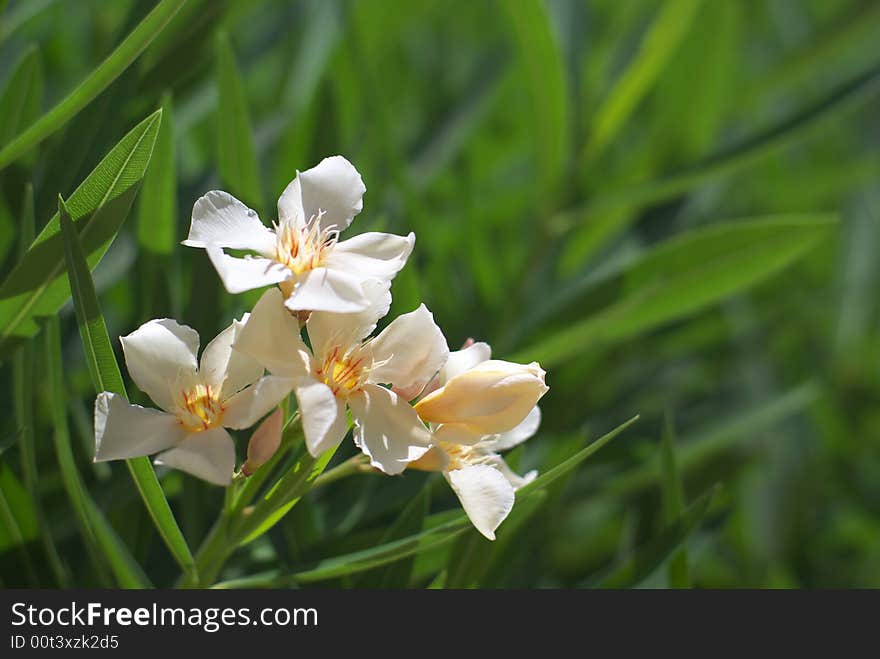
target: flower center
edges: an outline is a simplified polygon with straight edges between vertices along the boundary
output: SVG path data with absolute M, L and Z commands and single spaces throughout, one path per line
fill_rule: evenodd
M 325 383 L 333 391 L 334 395 L 346 397 L 362 388 L 365 383 L 369 369 L 372 364 L 361 345 L 345 355 L 339 346 L 335 346 L 325 357 L 324 361 L 318 366 L 315 372 L 316 377 Z
M 200 432 L 220 425 L 224 409 L 219 400 L 219 388 L 215 388 L 209 385 L 199 384 L 187 390 L 181 391 L 181 403 L 179 407 L 179 421 L 186 429 L 192 432 Z
M 285 222 L 275 226 L 277 239 L 276 244 L 276 260 L 292 270 L 296 275 L 300 275 L 322 265 L 330 248 L 337 242 L 338 231 L 334 227 L 322 228 L 320 221 L 324 211 L 319 211 L 318 215 L 313 217 L 306 223 L 302 225 L 296 225 L 292 222 Z

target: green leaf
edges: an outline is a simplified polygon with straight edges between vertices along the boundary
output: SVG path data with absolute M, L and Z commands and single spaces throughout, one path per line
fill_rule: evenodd
M 598 588 L 626 588 L 635 586 L 651 574 L 670 556 L 681 547 L 693 531 L 698 528 L 708 514 L 715 489 L 700 496 L 674 523 L 667 526 L 659 535 L 638 548 L 627 557 L 607 569 L 599 576 L 592 581 L 591 586 Z
M 141 247 L 150 253 L 168 255 L 177 243 L 176 221 L 177 217 L 177 198 L 174 127 L 170 94 L 165 94 L 162 100 L 162 121 L 156 138 L 155 147 L 143 183 L 143 188 L 139 196 L 138 213 L 138 237 Z
M 516 361 L 539 360 L 545 367 L 559 364 L 588 348 L 592 350 L 626 340 L 668 322 L 687 316 L 760 282 L 791 264 L 825 239 L 836 224 L 836 217 L 828 215 L 805 215 L 714 225 L 672 240 L 651 251 L 625 273 L 617 301 L 590 317 L 555 333 L 529 348 L 519 351 L 511 360 Z
M 548 486 L 572 471 L 588 458 L 594 454 L 618 435 L 637 421 L 640 417 L 636 415 L 590 444 L 563 462 L 541 474 L 535 479 L 518 490 L 516 495 L 518 499 L 528 496 Z
M 0 99 L 0 148 L 6 144 L 25 126 L 30 124 L 40 112 L 43 93 L 43 78 L 39 50 L 36 46 L 31 46 L 25 52 L 12 73 Z
M 678 469 L 675 445 L 674 432 L 671 421 L 667 415 L 666 427 L 661 444 L 660 451 L 662 478 L 662 487 L 664 518 L 667 524 L 672 523 L 684 514 L 685 507 L 684 488 Z M 671 557 L 668 569 L 669 586 L 673 588 L 690 588 L 690 582 L 688 560 L 686 550 L 682 547 Z
M 62 484 L 79 526 L 85 545 L 100 575 L 107 566 L 112 567 L 115 578 L 120 585 L 139 587 L 147 583 L 142 571 L 106 520 L 98 521 L 97 517 L 104 518 L 88 493 L 77 469 L 70 438 L 66 409 L 66 397 L 62 374 L 63 370 L 59 321 L 56 317 L 48 320 L 44 332 L 44 343 L 47 371 L 47 382 L 51 404 L 54 446 L 61 473 Z M 95 530 L 96 526 L 103 526 L 100 536 Z
M 59 200 L 60 223 L 71 290 L 82 342 L 97 393 L 108 391 L 127 397 L 119 368 L 114 355 L 82 247 L 63 200 Z M 125 460 L 129 470 L 155 526 L 174 557 L 186 574 L 195 576 L 195 561 L 176 521 L 148 457 Z
M 216 584 L 214 588 L 268 587 L 310 583 L 352 575 L 392 563 L 431 549 L 452 540 L 469 527 L 470 521 L 462 514 L 458 514 L 454 519 L 441 525 L 414 535 L 367 549 L 319 561 L 308 569 L 287 575 L 274 571 Z
M 382 535 L 378 543 L 383 544 L 417 534 L 423 530 L 424 521 L 430 505 L 431 488 L 427 483 L 415 498 L 408 503 L 398 517 L 386 530 Z M 364 575 L 364 580 L 358 583 L 358 588 L 405 588 L 410 582 L 415 557 L 410 557 L 390 564 L 373 574 Z
M 127 214 L 150 159 L 161 118 L 161 109 L 142 121 L 120 141 L 71 195 L 66 203 L 78 229 L 80 239 L 90 267 L 94 267 L 109 247 Z M 64 251 L 59 233 L 59 221 L 57 213 L 43 229 L 27 252 L 0 287 L 0 357 L 9 353 L 15 346 L 38 332 L 37 318 L 55 315 L 70 294 L 65 275 Z
M 159 33 L 184 3 L 186 0 L 162 0 L 94 71 L 69 94 L 17 136 L 0 150 L 0 169 L 4 168 L 60 128 L 112 83 L 140 54 Z
M 677 465 L 680 473 L 687 473 L 697 469 L 708 461 L 758 437 L 761 431 L 801 412 L 819 397 L 821 390 L 815 381 L 808 381 L 754 409 L 739 411 L 715 425 L 680 443 L 677 453 Z M 630 496 L 660 483 L 662 475 L 658 462 L 649 461 L 614 478 L 602 487 L 602 494 L 611 497 Z
M 729 149 L 717 153 L 696 164 L 654 181 L 609 190 L 598 195 L 580 208 L 567 210 L 556 217 L 553 223 L 555 232 L 564 233 L 580 223 L 592 221 L 593 216 L 615 210 L 637 209 L 672 198 L 710 181 L 738 172 L 774 154 L 808 136 L 811 130 L 819 123 L 841 115 L 874 97 L 880 89 L 880 66 L 876 66 L 864 74 L 832 90 L 824 98 L 766 130 L 761 132 Z
M 234 195 L 260 212 L 264 209 L 259 169 L 254 148 L 247 99 L 231 46 L 225 32 L 219 32 L 216 39 L 216 68 L 218 100 L 216 121 L 219 175 L 225 188 Z
M 615 138 L 640 101 L 648 92 L 682 39 L 687 33 L 701 0 L 670 0 L 662 5 L 657 16 L 641 42 L 639 50 L 604 102 L 596 112 L 593 130 L 584 152 L 584 159 L 594 163 Z
M 537 184 L 541 194 L 541 202 L 552 196 L 560 182 L 569 154 L 570 136 L 570 112 L 565 70 L 559 46 L 545 4 L 539 0 L 519 0 L 515 2 L 502 2 L 500 6 L 507 17 L 516 45 L 515 51 L 518 55 L 530 101 L 530 110 L 532 118 L 532 133 L 537 153 Z

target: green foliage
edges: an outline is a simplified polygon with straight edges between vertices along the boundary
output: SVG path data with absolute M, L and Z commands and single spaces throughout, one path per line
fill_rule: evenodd
M 4 586 L 429 587 L 880 587 L 878 382 L 880 292 L 877 135 L 880 65 L 875 44 L 880 12 L 874 3 L 845 0 L 749 6 L 720 1 L 614 2 L 607 0 L 458 3 L 453 13 L 443 2 L 296 0 L 82 3 L 11 0 L 0 16 L 0 347 L 4 422 L 0 431 L 0 579 Z M 491 543 L 473 529 L 443 477 L 416 472 L 384 479 L 353 457 L 351 439 L 316 460 L 307 454 L 292 397 L 281 449 L 250 477 L 236 480 L 226 494 L 183 474 L 155 470 L 147 457 L 128 461 L 128 470 L 92 463 L 94 394 L 104 389 L 149 404 L 127 381 L 116 339 L 153 317 L 174 317 L 210 338 L 252 307 L 259 294 L 227 295 L 203 251 L 181 247 L 194 201 L 210 189 L 225 189 L 272 221 L 275 199 L 295 174 L 336 153 L 355 163 L 365 182 L 364 209 L 343 237 L 374 230 L 417 234 L 416 249 L 394 284 L 391 318 L 426 303 L 454 349 L 470 337 L 491 342 L 496 358 L 539 362 L 548 372 L 541 430 L 509 458 L 518 474 L 538 469 Z M 249 434 L 234 434 L 241 459 Z M 125 222 L 137 195 L 136 224 Z M 59 194 L 67 211 L 54 214 Z

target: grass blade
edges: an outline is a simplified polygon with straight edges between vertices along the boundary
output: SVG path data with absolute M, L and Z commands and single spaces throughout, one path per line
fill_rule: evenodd
M 39 113 L 43 94 L 43 77 L 40 62 L 39 50 L 36 46 L 32 46 L 27 49 L 11 75 L 0 101 L 0 147 L 8 143 L 22 127 L 31 123 Z
M 671 524 L 683 515 L 685 510 L 685 498 L 683 484 L 678 469 L 675 444 L 674 432 L 671 421 L 667 416 L 666 426 L 661 443 L 660 451 L 662 478 L 662 492 L 664 515 L 667 524 Z M 687 588 L 691 586 L 686 548 L 682 547 L 674 553 L 670 560 L 668 568 L 668 580 L 671 588 Z
M 150 159 L 161 118 L 160 110 L 148 117 L 134 128 L 116 145 L 69 197 L 67 205 L 78 229 L 79 237 L 90 267 L 94 267 L 109 247 L 126 216 Z M 25 339 L 36 334 L 39 329 L 34 317 L 48 317 L 56 314 L 70 294 L 68 283 L 63 275 L 66 268 L 60 232 L 59 218 L 56 213 L 49 221 L 21 260 L 0 287 L 0 358 Z
M 668 242 L 648 253 L 626 273 L 616 301 L 592 316 L 558 331 L 529 348 L 519 351 L 512 359 L 516 361 L 540 360 L 545 367 L 559 364 L 578 353 L 588 345 L 594 351 L 598 342 L 606 346 L 622 341 L 676 319 L 684 317 L 748 288 L 782 270 L 820 243 L 836 224 L 836 216 L 815 215 L 715 225 Z
M 692 532 L 698 528 L 707 515 L 715 493 L 714 489 L 699 497 L 674 523 L 669 526 L 655 538 L 638 548 L 633 553 L 609 568 L 591 583 L 592 587 L 601 588 L 624 588 L 636 586 L 653 572 L 670 556 L 683 545 Z
M 570 104 L 562 56 L 545 5 L 538 0 L 520 0 L 516 2 L 502 2 L 501 7 L 508 18 L 513 35 L 517 43 L 516 51 L 519 55 L 531 102 L 533 133 L 537 155 L 537 182 L 542 201 L 546 201 L 560 183 L 565 164 L 569 156 Z
M 596 113 L 593 131 L 583 153 L 583 159 L 588 162 L 595 162 L 617 135 L 641 100 L 646 95 L 680 42 L 687 33 L 702 0 L 672 0 L 663 4 L 656 18 L 644 37 L 637 53 L 608 96 Z
M 59 215 L 71 289 L 80 332 L 87 359 L 97 392 L 110 391 L 127 397 L 118 365 L 115 359 L 83 250 L 63 200 L 59 200 Z M 195 563 L 190 550 L 176 521 L 148 457 L 129 459 L 126 463 L 156 528 L 185 574 L 195 576 Z
M 107 58 L 69 94 L 0 150 L 0 169 L 2 169 L 59 129 L 111 84 L 140 54 L 159 33 L 184 3 L 186 0 L 162 0 L 156 6 Z
M 654 181 L 609 191 L 599 195 L 582 207 L 564 212 L 553 223 L 556 232 L 565 233 L 577 224 L 590 221 L 595 215 L 614 210 L 637 209 L 672 198 L 708 182 L 737 172 L 792 145 L 807 136 L 816 125 L 835 116 L 839 116 L 875 96 L 880 88 L 880 66 L 876 66 L 866 73 L 836 88 L 818 102 L 796 113 L 778 124 L 727 150 L 718 153 L 692 166 Z
M 139 196 L 138 213 L 138 237 L 141 247 L 152 254 L 168 255 L 177 243 L 176 221 L 177 209 L 177 198 L 174 127 L 170 94 L 165 94 L 162 100 L 162 121 L 156 138 L 155 147 L 143 181 L 143 189 Z
M 221 180 L 226 189 L 259 212 L 264 210 L 259 171 L 252 135 L 247 99 L 229 40 L 225 32 L 219 32 L 216 41 L 216 71 L 218 95 L 217 118 L 218 167 Z

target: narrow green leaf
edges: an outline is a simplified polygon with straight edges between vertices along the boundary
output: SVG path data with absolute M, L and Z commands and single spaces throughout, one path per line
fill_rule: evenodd
M 593 130 L 584 152 L 584 159 L 593 163 L 601 156 L 605 149 L 617 136 L 622 127 L 656 80 L 683 37 L 687 34 L 701 0 L 671 0 L 662 4 L 657 16 L 643 38 L 637 53 L 604 102 L 596 112 Z
M 684 514 L 685 507 L 684 488 L 678 469 L 675 445 L 674 432 L 671 421 L 667 415 L 666 426 L 661 443 L 660 451 L 662 478 L 662 487 L 664 518 L 667 524 L 671 524 Z M 672 555 L 668 568 L 669 585 L 673 588 L 690 588 L 690 577 L 686 549 L 682 547 Z
M 715 489 L 699 497 L 674 523 L 669 525 L 658 536 L 639 547 L 630 555 L 606 570 L 598 577 L 592 581 L 591 586 L 599 588 L 624 588 L 636 586 L 656 569 L 685 542 L 692 532 L 702 523 L 709 511 Z
M 25 488 L 5 461 L 0 461 L 0 528 L 3 532 L 0 536 L 0 550 L 5 552 L 10 549 L 15 549 L 18 553 L 31 581 L 35 584 L 39 582 L 34 565 L 26 545 L 38 537 L 39 529 L 34 505 Z
M 119 368 L 114 355 L 82 247 L 63 200 L 59 200 L 59 215 L 68 273 L 79 329 L 96 392 L 110 391 L 127 397 Z M 195 561 L 176 521 L 148 457 L 129 459 L 126 463 L 158 532 L 185 573 L 195 575 Z
M 637 209 L 672 198 L 710 181 L 738 172 L 788 147 L 809 135 L 811 130 L 819 123 L 841 115 L 874 97 L 880 89 L 880 66 L 876 66 L 864 74 L 832 90 L 824 98 L 760 133 L 685 169 L 654 181 L 607 191 L 598 195 L 582 207 L 565 211 L 556 217 L 553 223 L 554 231 L 565 233 L 579 223 L 591 221 L 595 215 L 614 210 Z
M 520 0 L 516 2 L 501 2 L 500 7 L 507 18 L 517 46 L 515 51 L 518 55 L 529 95 L 533 129 L 532 133 L 537 154 L 537 184 L 541 194 L 540 201 L 547 201 L 560 183 L 563 171 L 569 156 L 570 132 L 570 104 L 562 55 L 545 4 L 539 0 Z
M 24 345 L 20 346 L 13 358 L 13 394 L 21 460 L 21 464 L 25 487 L 32 501 L 40 530 L 40 535 L 47 560 L 60 587 L 66 587 L 68 576 L 55 545 L 42 507 L 37 466 L 36 437 L 34 422 L 34 388 L 33 384 L 34 362 L 34 353 L 32 341 L 27 341 Z M 20 252 L 24 253 L 28 245 L 32 242 L 35 230 L 33 188 L 28 184 L 24 195 Z
M 526 497 L 544 488 L 569 473 L 639 419 L 638 414 L 590 444 L 568 459 L 541 474 L 535 479 L 517 491 L 517 498 Z
M 378 544 L 384 544 L 413 535 L 420 533 L 423 529 L 424 521 L 430 505 L 431 486 L 426 485 L 415 498 L 408 503 L 398 517 L 381 536 Z M 372 574 L 365 574 L 362 581 L 357 584 L 359 588 L 404 588 L 409 584 L 415 557 L 410 557 L 390 564 Z
M 218 98 L 216 122 L 219 174 L 224 187 L 247 204 L 260 211 L 264 209 L 258 164 L 253 142 L 247 99 L 229 40 L 225 32 L 219 32 L 216 39 L 216 69 Z
M 156 6 L 141 22 L 97 68 L 68 95 L 0 150 L 0 169 L 5 167 L 60 128 L 112 83 L 140 54 L 159 33 L 184 3 L 186 0 L 161 0 Z
M 6 144 L 25 126 L 30 124 L 40 112 L 43 93 L 43 78 L 39 50 L 36 46 L 31 46 L 25 52 L 11 75 L 0 99 L 0 148 Z
M 54 446 L 60 469 L 63 486 L 78 523 L 83 540 L 99 575 L 103 575 L 107 566 L 122 566 L 126 568 L 136 562 L 133 558 L 113 559 L 111 555 L 120 551 L 126 554 L 127 550 L 120 542 L 116 542 L 113 535 L 104 534 L 101 539 L 111 541 L 107 546 L 100 545 L 93 528 L 92 514 L 102 515 L 93 504 L 77 469 L 71 443 L 66 410 L 66 394 L 63 381 L 63 369 L 61 349 L 60 324 L 55 316 L 48 320 L 43 333 L 49 395 L 51 402 Z M 115 572 L 115 576 L 120 583 L 129 583 L 137 580 L 141 568 L 131 571 Z
M 276 571 L 264 573 L 241 579 L 216 584 L 214 588 L 268 587 L 309 583 L 351 575 L 398 561 L 451 541 L 469 527 L 470 523 L 463 514 L 458 514 L 456 518 L 442 525 L 402 539 L 367 549 L 319 561 L 309 569 L 286 575 Z
M 811 215 L 714 225 L 670 241 L 649 252 L 624 275 L 623 289 L 618 300 L 596 314 L 555 333 L 529 348 L 519 351 L 512 359 L 516 361 L 539 360 L 545 367 L 561 363 L 588 348 L 594 351 L 598 343 L 606 346 L 622 341 L 676 319 L 682 318 L 754 285 L 788 266 L 821 242 L 836 224 L 836 216 Z
M 165 94 L 162 100 L 162 121 L 156 138 L 155 147 L 143 183 L 143 188 L 139 196 L 138 211 L 138 237 L 141 247 L 151 253 L 166 255 L 170 253 L 177 242 L 176 218 L 177 220 L 177 198 L 174 127 L 170 94 Z
M 143 120 L 119 142 L 70 196 L 66 203 L 78 229 L 80 240 L 90 268 L 95 266 L 112 242 L 132 203 L 151 156 L 161 118 L 161 109 Z M 7 354 L 26 338 L 35 335 L 39 328 L 34 318 L 54 316 L 71 293 L 64 274 L 65 262 L 57 213 L 49 221 L 21 260 L 0 287 L 0 356 Z
M 743 444 L 754 440 L 760 432 L 784 419 L 800 413 L 822 393 L 816 382 L 808 381 L 788 391 L 757 408 L 738 412 L 681 443 L 677 451 L 678 470 L 682 473 L 693 471 L 710 460 Z M 602 487 L 602 494 L 616 498 L 635 494 L 660 483 L 661 475 L 659 464 L 650 461 L 614 478 Z

